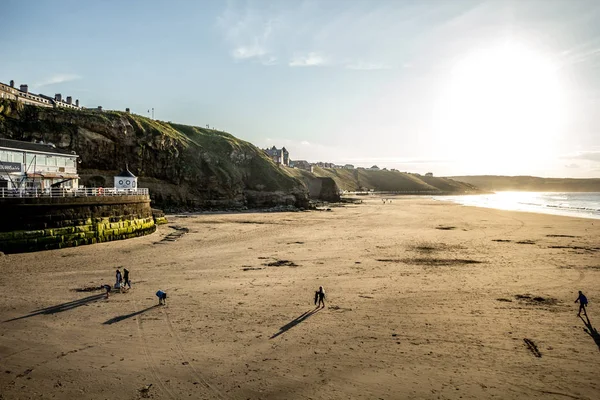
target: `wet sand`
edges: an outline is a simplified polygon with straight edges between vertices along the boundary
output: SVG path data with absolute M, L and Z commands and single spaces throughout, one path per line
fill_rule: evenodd
M 0 399 L 133 399 L 142 398 L 165 399 L 491 399 L 600 399 L 600 336 L 584 329 L 588 321 L 577 317 L 576 291 L 581 290 L 590 298 L 589 325 L 600 327 L 600 224 L 595 220 L 467 207 L 421 198 L 394 197 L 391 204 L 369 196 L 363 203 L 334 207 L 328 212 L 213 214 L 174 216 L 152 236 L 55 251 L 0 256 Z M 133 288 L 127 293 L 113 293 L 106 301 L 101 291 L 79 292 L 75 290 L 113 282 L 116 267 L 130 269 Z M 321 284 L 325 287 L 327 308 L 315 310 L 313 294 Z M 168 292 L 167 306 L 157 306 L 156 290 Z

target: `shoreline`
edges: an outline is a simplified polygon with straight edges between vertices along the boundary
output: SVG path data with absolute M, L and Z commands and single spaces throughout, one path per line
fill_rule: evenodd
M 443 201 L 454 204 L 465 206 L 516 212 L 524 212 L 545 215 L 549 215 L 597 220 L 600 219 L 600 210 L 592 208 L 562 208 L 558 206 L 550 205 L 535 205 L 535 209 L 532 205 L 528 205 L 532 208 L 523 207 L 519 209 L 507 207 L 506 208 L 490 205 L 481 204 L 465 203 L 446 198 L 443 199 L 432 197 L 430 198 L 437 201 Z M 549 194 L 580 194 L 580 192 L 500 192 L 498 193 Z M 445 196 L 447 197 L 488 196 L 488 195 L 462 195 L 460 196 Z M 600 194 L 600 192 L 585 192 L 588 193 Z M 598 214 L 590 214 L 590 212 L 595 212 Z

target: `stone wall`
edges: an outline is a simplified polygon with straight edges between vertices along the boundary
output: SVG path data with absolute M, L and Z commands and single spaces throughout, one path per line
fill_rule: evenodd
M 127 196 L 101 197 L 15 198 L 0 198 L 0 252 L 11 253 L 55 249 L 129 238 L 145 235 L 154 232 L 156 228 L 149 197 L 142 195 L 131 195 Z

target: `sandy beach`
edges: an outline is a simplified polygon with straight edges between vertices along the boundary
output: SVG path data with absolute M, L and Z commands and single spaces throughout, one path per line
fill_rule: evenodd
M 600 328 L 600 223 L 596 220 L 468 207 L 417 197 L 396 197 L 385 205 L 380 197 L 367 197 L 362 204 L 346 204 L 323 211 L 287 213 L 254 213 L 175 215 L 152 236 L 68 249 L 0 256 L 0 400 L 11 399 L 477 399 L 600 399 L 600 338 L 588 325 Z M 116 267 L 129 269 L 133 287 L 128 293 L 113 292 L 107 301 L 101 291 L 78 291 L 105 283 L 113 285 Z M 577 291 L 582 290 L 590 301 L 589 320 L 578 318 Z M 327 293 L 326 308 L 316 310 L 312 299 L 321 284 Z M 158 306 L 157 289 L 168 292 L 167 306 Z

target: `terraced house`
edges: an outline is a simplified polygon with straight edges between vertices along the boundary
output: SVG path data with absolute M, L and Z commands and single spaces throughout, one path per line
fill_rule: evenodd
M 17 90 L 13 79 L 8 85 L 4 83 L 0 82 L 0 99 L 5 99 L 18 101 L 25 104 L 46 107 L 79 109 L 83 108 L 79 104 L 79 100 L 77 99 L 73 102 L 72 96 L 68 96 L 64 100 L 59 92 L 52 97 L 41 94 L 30 93 L 29 88 L 27 84 L 21 84 Z

